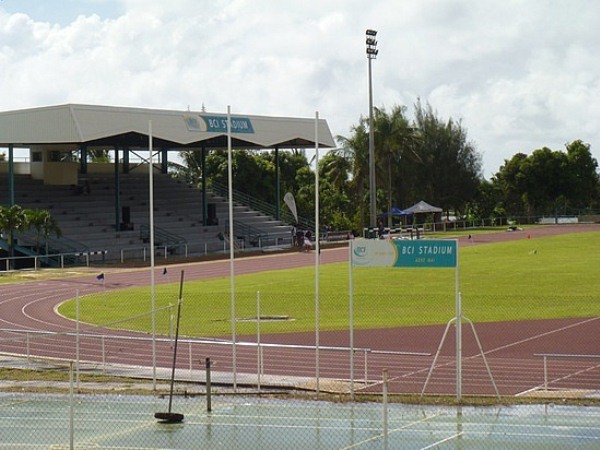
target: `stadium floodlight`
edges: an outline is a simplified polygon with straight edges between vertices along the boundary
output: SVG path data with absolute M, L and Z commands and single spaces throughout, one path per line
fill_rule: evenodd
M 374 134 L 373 105 L 372 78 L 372 66 L 371 61 L 376 58 L 378 53 L 377 46 L 377 41 L 375 37 L 378 31 L 370 29 L 366 29 L 366 51 L 368 62 L 368 75 L 369 97 L 369 179 L 370 201 L 370 218 L 369 225 L 372 230 L 376 225 L 376 192 L 375 169 Z

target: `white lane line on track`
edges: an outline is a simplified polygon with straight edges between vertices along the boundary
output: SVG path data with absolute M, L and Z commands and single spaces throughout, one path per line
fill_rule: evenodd
M 600 320 L 600 316 L 587 319 L 555 329 L 551 330 L 511 343 L 489 350 L 484 352 L 485 355 L 509 348 L 518 345 L 538 339 L 556 333 L 580 326 L 595 321 Z M 477 354 L 470 357 L 468 359 L 475 358 L 482 355 Z
M 596 317 L 590 318 L 552 330 L 551 330 L 511 343 L 489 350 L 482 352 L 485 356 L 511 347 L 535 340 L 556 333 L 580 326 L 600 319 L 600 316 Z M 431 368 L 427 367 L 425 368 L 421 368 L 399 376 L 393 377 L 388 381 L 396 381 L 423 373 L 429 370 Z M 436 365 L 436 369 L 439 369 L 443 367 L 450 367 L 456 364 L 455 360 L 450 360 Z M 464 361 L 472 360 L 481 357 L 480 352 L 471 356 L 464 358 Z M 369 387 L 380 385 L 382 382 L 378 381 L 372 383 Z M 523 392 L 528 392 L 536 389 L 541 386 L 537 386 Z M 577 374 L 577 372 L 564 377 L 562 378 L 568 378 Z M 522 393 L 517 394 L 522 396 Z
M 31 321 L 44 325 L 50 325 L 54 327 L 58 327 L 65 330 L 72 330 L 74 327 L 67 327 L 59 323 L 59 320 L 62 320 L 72 322 L 67 319 L 57 314 L 55 310 L 57 306 L 68 298 L 67 293 L 63 291 L 64 292 L 55 292 L 50 295 L 39 297 L 24 304 L 21 308 L 21 313 L 23 317 L 25 317 Z M 48 301 L 54 299 L 61 302 L 56 303 L 52 302 L 53 304 L 52 310 L 54 311 L 55 317 L 53 321 L 40 319 L 31 314 L 29 314 L 27 310 L 34 307 L 39 303 Z M 26 325 L 22 323 L 16 323 L 15 321 L 14 325 L 18 325 L 22 327 L 34 330 L 38 330 L 41 328 Z M 74 297 L 77 295 L 73 293 L 72 296 Z

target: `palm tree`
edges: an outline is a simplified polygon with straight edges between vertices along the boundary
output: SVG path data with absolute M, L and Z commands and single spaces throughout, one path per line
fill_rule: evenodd
M 407 163 L 419 162 L 420 158 L 416 150 L 419 139 L 418 131 L 405 116 L 406 106 L 394 106 L 389 114 L 384 108 L 376 108 L 374 120 L 375 135 L 376 161 L 380 179 L 387 180 L 387 191 L 388 212 L 391 212 L 393 204 L 393 185 L 397 187 L 403 182 L 402 178 L 394 183 L 394 172 L 398 174 L 400 161 L 403 160 Z M 388 226 L 391 226 L 392 217 L 388 213 Z
M 380 186 L 386 186 L 387 194 L 388 211 L 392 208 L 393 186 L 398 187 L 399 182 L 394 183 L 394 174 L 399 172 L 399 162 L 402 158 L 407 162 L 421 162 L 417 150 L 419 139 L 419 132 L 405 116 L 406 108 L 402 106 L 394 106 L 389 113 L 383 108 L 375 108 L 374 121 L 375 147 L 375 159 L 377 174 L 377 178 L 384 181 Z M 364 217 L 364 206 L 363 191 L 367 189 L 369 164 L 368 155 L 368 122 L 365 118 L 361 118 L 360 123 L 352 128 L 353 135 L 348 138 L 341 136 L 336 137 L 341 146 L 337 151 L 345 156 L 352 164 L 352 180 L 357 196 L 357 204 L 361 207 L 360 218 Z
M 62 232 L 53 216 L 52 216 L 48 210 L 37 210 L 25 210 L 26 218 L 27 216 L 28 226 L 36 229 L 36 250 L 39 255 L 40 251 L 40 242 L 42 235 L 46 244 L 45 254 L 48 255 L 48 238 L 52 233 L 58 238 L 62 237 Z
M 333 152 L 342 156 L 350 162 L 351 170 L 351 186 L 355 197 L 354 200 L 359 209 L 359 213 L 358 222 L 354 224 L 358 229 L 362 230 L 366 224 L 365 209 L 365 192 L 368 182 L 369 167 L 368 134 L 367 126 L 368 118 L 361 117 L 359 124 L 351 128 L 352 135 L 348 138 L 340 135 L 336 136 L 336 140 L 340 143 L 341 147 Z
M 13 233 L 16 231 L 21 231 L 25 229 L 27 225 L 27 218 L 23 209 L 18 205 L 14 205 L 8 208 L 2 207 L 0 205 L 0 230 L 6 238 L 8 245 L 8 253 L 10 258 L 14 258 L 14 250 Z M 14 266 L 12 259 L 9 259 L 9 269 Z

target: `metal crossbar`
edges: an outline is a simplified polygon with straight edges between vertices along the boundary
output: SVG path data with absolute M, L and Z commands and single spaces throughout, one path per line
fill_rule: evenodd
M 548 372 L 547 361 L 549 358 L 558 359 L 600 359 L 600 355 L 578 354 L 568 354 L 546 353 L 538 353 L 533 355 L 536 357 L 543 357 L 544 384 L 543 385 L 544 389 L 548 389 Z

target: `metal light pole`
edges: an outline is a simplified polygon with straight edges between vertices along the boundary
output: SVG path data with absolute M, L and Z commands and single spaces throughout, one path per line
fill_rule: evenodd
M 376 226 L 376 191 L 375 168 L 374 132 L 373 107 L 372 72 L 372 61 L 378 54 L 376 37 L 377 31 L 370 29 L 366 29 L 366 52 L 368 60 L 368 73 L 369 95 L 369 178 L 370 200 L 370 227 L 373 228 Z

